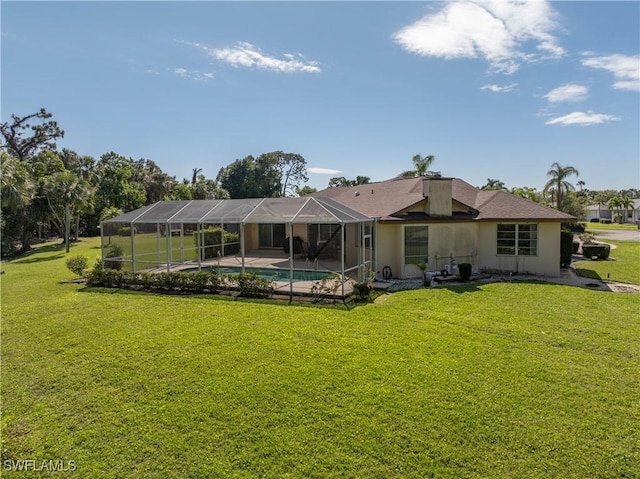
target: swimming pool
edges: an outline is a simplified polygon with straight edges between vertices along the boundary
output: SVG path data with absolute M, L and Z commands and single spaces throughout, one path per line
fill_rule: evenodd
M 254 273 L 261 277 L 275 281 L 290 281 L 290 269 L 262 268 L 255 268 L 245 267 L 245 273 Z M 335 273 L 325 271 L 293 269 L 293 282 L 306 281 L 319 281 L 329 277 Z M 181 272 L 196 272 L 200 271 L 209 272 L 216 272 L 221 275 L 237 275 L 242 273 L 242 267 L 225 267 L 209 266 L 200 268 L 192 268 L 181 270 Z

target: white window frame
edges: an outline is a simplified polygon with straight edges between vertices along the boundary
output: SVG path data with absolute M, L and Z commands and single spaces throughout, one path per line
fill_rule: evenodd
M 538 256 L 539 228 L 537 223 L 499 223 L 496 228 L 496 254 L 499 256 L 515 256 L 534 257 Z M 513 227 L 513 232 L 507 231 L 500 232 L 500 226 Z M 501 251 L 501 248 L 513 250 L 510 252 Z M 529 242 L 529 246 L 524 246 L 525 242 Z M 511 238 L 509 233 L 512 233 L 513 237 Z M 534 246 L 530 247 L 533 242 Z M 514 244 L 506 244 L 509 242 Z

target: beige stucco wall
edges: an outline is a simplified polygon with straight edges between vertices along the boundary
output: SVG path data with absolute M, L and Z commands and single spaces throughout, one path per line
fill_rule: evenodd
M 450 263 L 450 254 L 454 256 L 456 263 L 471 263 L 473 272 L 490 271 L 516 272 L 550 276 L 558 276 L 560 272 L 560 225 L 556 223 L 538 223 L 538 256 L 506 256 L 496 254 L 497 222 L 474 222 L 472 223 L 429 223 L 429 234 L 428 271 L 439 271 Z M 416 265 L 404 265 L 404 253 L 403 224 L 378 224 L 377 243 L 377 269 L 380 275 L 384 266 L 391 266 L 393 277 L 398 278 L 420 277 L 421 272 Z
M 450 255 L 453 254 L 456 263 L 466 262 L 473 264 L 473 271 L 477 271 L 478 235 L 477 223 L 431 223 L 429 225 L 428 271 L 435 271 L 443 269 L 445 265 L 450 263 Z M 404 239 L 403 226 L 417 226 L 422 224 L 391 224 L 385 223 L 378 225 L 377 246 L 377 269 L 380 275 L 384 266 L 390 266 L 394 278 L 412 278 L 421 276 L 421 270 L 416 265 L 404 265 Z
M 527 273 L 550 276 L 559 276 L 560 272 L 560 223 L 538 223 L 538 256 L 518 256 L 496 255 L 497 223 L 487 223 L 481 222 L 479 226 L 479 261 L 478 266 L 480 270 L 512 272 L 517 273 Z

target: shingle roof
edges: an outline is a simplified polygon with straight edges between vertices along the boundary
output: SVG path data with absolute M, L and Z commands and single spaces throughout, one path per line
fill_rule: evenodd
M 331 198 L 368 216 L 390 221 L 399 219 L 399 213 L 423 201 L 423 177 L 396 178 L 385 181 L 350 187 L 332 187 L 312 194 L 312 196 L 323 198 Z M 573 216 L 503 191 L 487 191 L 481 190 L 457 178 L 452 178 L 452 199 L 468 207 L 471 214 L 467 217 L 477 220 L 530 220 L 553 221 L 571 221 L 575 219 Z M 460 215 L 453 215 L 451 219 L 460 219 Z

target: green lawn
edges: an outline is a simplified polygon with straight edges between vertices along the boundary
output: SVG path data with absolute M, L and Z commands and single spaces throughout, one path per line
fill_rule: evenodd
M 638 228 L 636 224 L 626 224 L 610 223 L 612 224 L 598 223 L 588 222 L 585 223 L 587 231 L 591 229 L 596 230 L 604 229 L 611 230 L 637 230 Z
M 605 240 L 617 248 L 611 249 L 609 261 L 593 260 L 576 261 L 574 265 L 579 274 L 583 276 L 598 279 L 615 281 L 634 284 L 640 284 L 640 243 L 636 242 L 630 242 Z
M 5 469 L 19 459 L 74 461 L 73 478 L 254 478 L 364 477 L 369 478 L 577 478 L 636 477 L 640 467 L 640 348 L 639 295 L 609 293 L 538 283 L 503 283 L 411 291 L 379 296 L 375 302 L 353 308 L 308 306 L 201 296 L 165 296 L 91 289 L 62 281 L 73 276 L 64 267 L 64 251 L 47 245 L 37 253 L 2 266 L 2 445 L 3 477 L 51 477 L 34 472 L 13 474 Z M 97 255 L 98 243 L 94 239 L 73 247 L 72 254 Z

